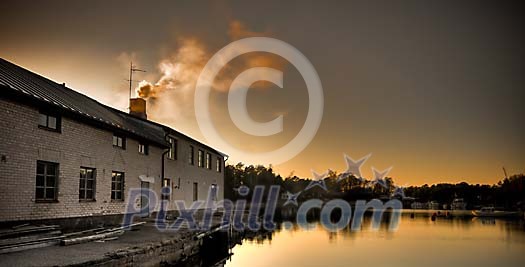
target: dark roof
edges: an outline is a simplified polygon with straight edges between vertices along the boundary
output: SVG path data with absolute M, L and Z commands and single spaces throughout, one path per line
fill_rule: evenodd
M 27 99 L 33 103 L 37 103 L 57 108 L 67 114 L 71 115 L 76 118 L 86 120 L 101 127 L 108 128 L 115 131 L 122 131 L 132 135 L 140 139 L 144 139 L 162 146 L 166 147 L 165 133 L 177 133 L 191 140 L 197 141 L 166 126 L 150 121 L 135 117 L 126 113 L 100 103 L 98 101 L 55 82 L 5 60 L 0 57 L 0 84 L 1 90 L 12 90 L 17 96 Z M 214 149 L 203 144 L 203 145 L 216 152 L 225 155 Z

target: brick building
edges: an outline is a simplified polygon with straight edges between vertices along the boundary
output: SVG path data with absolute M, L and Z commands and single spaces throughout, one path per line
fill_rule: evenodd
M 0 183 L 0 223 L 16 222 L 32 220 L 71 219 L 77 221 L 114 219 L 119 220 L 125 212 L 130 188 L 150 188 L 160 196 L 161 188 L 165 186 L 172 188 L 169 199 L 184 200 L 188 206 L 196 199 L 206 199 L 210 186 L 216 193 L 216 199 L 223 199 L 224 171 L 224 154 L 173 129 L 146 119 L 145 101 L 141 99 L 132 100 L 131 115 L 104 105 L 82 94 L 0 58 Z M 133 200 L 136 206 L 149 213 L 155 212 L 159 206 L 147 205 L 147 199 L 139 197 Z M 170 209 L 176 208 L 171 204 Z

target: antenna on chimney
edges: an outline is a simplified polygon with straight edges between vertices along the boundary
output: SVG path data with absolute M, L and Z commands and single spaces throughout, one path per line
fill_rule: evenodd
M 130 69 L 129 84 L 129 108 L 131 108 L 132 90 L 132 81 L 133 83 L 132 77 L 134 72 L 145 72 L 147 71 L 143 70 L 136 68 L 137 67 L 133 65 L 132 61 L 130 61 Z

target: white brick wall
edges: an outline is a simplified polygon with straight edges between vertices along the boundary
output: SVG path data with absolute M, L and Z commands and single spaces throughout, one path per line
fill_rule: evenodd
M 61 134 L 38 128 L 38 109 L 20 104 L 9 100 L 0 99 L 0 155 L 7 160 L 0 162 L 0 221 L 27 220 L 115 214 L 124 214 L 126 201 L 111 201 L 111 171 L 120 171 L 125 173 L 125 190 L 140 187 L 139 175 L 153 176 L 156 180 L 151 186 L 160 197 L 161 181 L 161 157 L 163 149 L 153 146 L 149 146 L 149 155 L 138 154 L 138 141 L 127 137 L 126 151 L 112 146 L 113 132 L 100 129 L 63 117 Z M 165 160 L 165 177 L 171 179 L 172 187 L 178 185 L 178 179 L 181 178 L 181 188 L 173 190 L 171 200 L 182 199 L 189 206 L 193 199 L 193 183 L 197 182 L 199 186 L 199 199 L 205 199 L 210 185 L 214 183 L 219 186 L 219 199 L 223 199 L 224 166 L 219 174 L 215 168 L 217 155 L 212 153 L 212 170 L 197 167 L 197 149 L 207 150 L 197 142 L 178 138 L 178 160 Z M 36 160 L 52 161 L 60 164 L 58 203 L 36 203 L 35 198 Z M 79 185 L 79 170 L 81 166 L 96 168 L 96 202 L 80 202 L 78 197 Z M 195 148 L 195 166 L 188 164 L 188 154 L 190 142 Z

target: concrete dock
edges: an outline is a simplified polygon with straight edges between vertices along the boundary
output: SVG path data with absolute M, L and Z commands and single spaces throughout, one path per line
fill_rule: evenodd
M 117 239 L 109 241 L 99 242 L 92 242 L 67 246 L 53 246 L 3 254 L 0 254 L 0 265 L 5 266 L 123 266 L 128 265 L 153 266 L 157 266 L 161 263 L 166 262 L 178 262 L 198 253 L 200 245 L 202 244 L 202 239 L 197 238 L 199 232 L 183 229 L 176 231 L 166 231 L 162 232 L 157 229 L 153 221 L 150 221 L 135 230 L 127 231 Z M 212 228 L 219 226 L 219 220 L 215 221 Z

